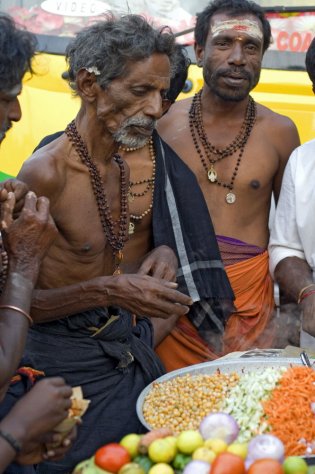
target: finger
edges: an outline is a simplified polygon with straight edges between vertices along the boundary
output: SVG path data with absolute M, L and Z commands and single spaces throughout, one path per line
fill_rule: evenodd
M 2 230 L 6 230 L 12 223 L 13 219 L 13 212 L 15 204 L 15 196 L 13 192 L 8 192 L 6 201 L 1 204 L 1 228 Z
M 26 193 L 24 205 L 22 211 L 25 210 L 30 210 L 34 212 L 36 211 L 36 206 L 37 198 L 36 194 L 32 191 L 30 191 Z
M 172 268 L 167 265 L 163 264 L 159 269 L 161 275 L 160 278 L 171 282 L 176 282 L 176 274 Z
M 7 190 L 3 188 L 3 189 L 0 190 L 0 202 L 4 202 L 7 198 L 8 196 L 8 192 Z
M 60 389 L 63 397 L 65 398 L 69 398 L 73 395 L 73 391 L 71 386 L 67 385 L 65 386 Z
M 164 278 L 165 279 L 171 282 L 176 282 L 176 274 L 173 270 L 169 269 L 168 269 L 166 274 Z
M 165 286 L 169 288 L 174 288 L 175 290 L 178 286 L 178 284 L 175 280 L 175 282 L 171 281 L 166 281 L 165 279 L 164 284 Z
M 165 288 L 165 290 L 161 292 L 161 297 L 165 298 L 174 303 L 177 303 L 185 305 L 192 305 L 193 301 L 191 297 L 177 290 L 178 284 L 174 282 L 170 282 L 165 280 L 160 280 Z
M 74 427 L 64 440 L 63 439 L 62 445 L 66 447 L 67 447 L 76 439 L 77 433 L 77 428 L 75 425 Z M 80 424 L 82 423 L 81 420 L 78 420 L 78 424 Z
M 156 264 L 153 270 L 152 271 L 152 276 L 159 279 L 167 279 L 165 277 L 167 270 L 166 265 L 163 263 L 159 263 L 161 264 Z
M 150 275 L 151 267 L 152 264 L 151 261 L 147 260 L 145 260 L 140 267 L 138 271 L 138 274 L 143 275 Z
M 49 199 L 46 197 L 42 196 L 38 198 L 37 199 L 37 210 L 40 215 L 42 218 L 46 218 L 48 221 L 49 215 Z
M 66 384 L 65 379 L 63 377 L 57 376 L 55 377 L 50 377 L 46 379 L 43 379 L 43 381 L 49 382 L 51 384 L 55 386 L 65 386 Z
M 62 435 L 60 433 L 54 432 L 48 432 L 50 433 L 46 433 L 41 439 L 42 441 L 47 447 L 49 450 L 49 445 L 58 445 L 62 443 L 63 439 Z

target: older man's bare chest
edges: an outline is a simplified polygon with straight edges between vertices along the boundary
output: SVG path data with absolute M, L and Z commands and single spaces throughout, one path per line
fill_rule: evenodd
M 62 192 L 52 204 L 51 212 L 59 231 L 59 235 L 50 249 L 43 263 L 40 281 L 46 286 L 62 285 L 82 281 L 103 275 L 110 275 L 114 272 L 115 250 L 113 243 L 118 236 L 119 232 L 124 232 L 127 227 L 127 217 L 121 221 L 122 207 L 122 196 L 120 185 L 119 173 L 114 173 L 111 180 L 103 179 L 102 193 L 103 199 L 97 197 L 88 173 L 69 173 L 66 184 Z

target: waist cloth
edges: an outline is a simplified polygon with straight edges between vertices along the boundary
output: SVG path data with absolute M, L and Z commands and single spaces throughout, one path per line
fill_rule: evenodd
M 38 369 L 45 370 L 46 376 L 61 376 L 72 386 L 81 385 L 84 398 L 91 400 L 89 407 L 83 418 L 83 424 L 79 426 L 77 438 L 68 454 L 60 461 L 39 464 L 37 472 L 42 474 L 70 473 L 78 462 L 89 457 L 101 446 L 109 442 L 119 441 L 123 435 L 131 432 L 140 433 L 146 431 L 139 421 L 136 414 L 136 401 L 142 389 L 152 381 L 164 373 L 164 368 L 152 348 L 152 333 L 150 320 L 142 318 L 133 330 L 131 314 L 118 308 L 97 308 L 43 325 L 34 325 L 30 330 L 26 348 L 27 354 L 32 357 Z
M 228 319 L 223 338 L 223 352 L 218 352 L 201 337 L 190 322 L 187 316 L 181 317 L 170 335 L 166 337 L 156 349 L 157 353 L 161 358 L 168 372 L 185 366 L 215 359 L 230 352 L 247 350 L 256 347 L 272 347 L 274 332 L 268 325 L 274 311 L 273 282 L 269 272 L 269 258 L 267 250 L 225 237 L 217 236 L 218 242 L 225 268 L 235 295 L 235 305 L 236 309 Z M 172 360 L 164 358 L 163 354 L 168 352 L 173 354 Z

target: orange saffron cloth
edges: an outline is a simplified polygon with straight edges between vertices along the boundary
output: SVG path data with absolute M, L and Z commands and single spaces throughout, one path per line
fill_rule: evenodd
M 267 249 L 256 256 L 225 267 L 228 276 L 236 298 L 234 302 L 237 311 L 230 316 L 225 331 L 223 339 L 223 351 L 219 354 L 214 353 L 205 341 L 201 339 L 197 331 L 186 316 L 181 317 L 171 332 L 155 349 L 168 372 L 183 367 L 212 360 L 234 351 L 244 351 L 255 347 L 264 348 L 272 347 L 274 335 L 272 330 L 266 329 L 274 310 L 273 282 L 269 273 L 269 258 Z

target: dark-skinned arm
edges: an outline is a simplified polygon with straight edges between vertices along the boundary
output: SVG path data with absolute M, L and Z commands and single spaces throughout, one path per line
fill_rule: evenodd
M 15 195 L 11 192 L 1 206 L 1 227 L 3 242 L 9 257 L 9 266 L 7 280 L 0 301 L 0 387 L 0 392 L 6 387 L 20 360 L 24 349 L 26 336 L 30 321 L 22 312 L 29 314 L 32 290 L 37 279 L 40 263 L 43 256 L 55 237 L 57 232 L 49 214 L 49 201 L 45 198 L 37 198 L 33 191 L 26 194 L 24 206 L 18 218 L 13 221 L 13 211 L 15 204 Z M 12 309 L 7 306 L 13 306 L 19 309 Z
M 31 312 L 32 316 L 36 322 L 49 322 L 78 312 L 97 307 L 118 306 L 140 316 L 148 316 L 162 318 L 167 318 L 174 314 L 179 316 L 187 313 L 192 302 L 191 298 L 176 290 L 177 284 L 166 280 L 138 274 L 124 274 L 122 275 L 97 277 L 91 280 L 60 288 L 34 291 Z
M 53 431 L 57 424 L 67 417 L 71 402 L 72 388 L 64 383 L 66 382 L 60 377 L 46 378 L 36 383 L 32 389 L 16 403 L 9 413 L 0 421 L 0 430 L 4 433 L 4 437 L 0 435 L 0 474 L 13 460 L 25 464 L 31 464 L 38 463 L 46 459 L 61 458 L 69 448 L 73 439 L 72 435 L 64 445 L 59 448 L 46 452 L 45 443 L 52 441 L 56 441 L 56 435 Z M 7 434 L 17 442 L 21 449 L 19 454 L 9 441 L 5 439 Z
M 289 299 L 298 303 L 299 296 L 302 299 L 299 305 L 303 314 L 302 323 L 303 330 L 315 337 L 315 294 L 311 292 L 315 289 L 315 285 L 312 278 L 312 270 L 306 261 L 297 257 L 287 257 L 278 263 L 275 270 L 275 279 L 278 283 L 280 288 Z M 306 289 L 301 292 L 304 288 Z

